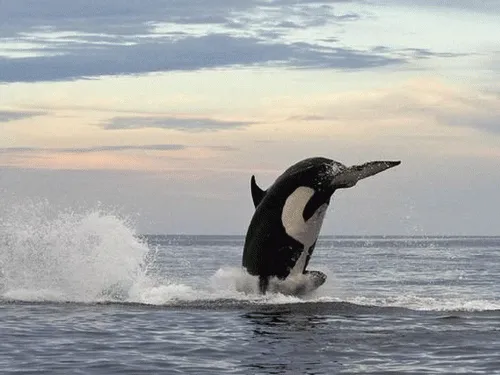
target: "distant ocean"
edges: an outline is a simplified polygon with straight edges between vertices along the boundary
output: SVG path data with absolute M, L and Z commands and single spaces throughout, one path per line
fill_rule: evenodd
M 197 236 L 137 235 L 129 223 L 113 215 L 100 212 L 47 214 L 43 207 L 33 210 L 14 210 L 0 219 L 0 374 L 370 374 L 500 374 L 500 237 L 321 237 L 309 267 L 327 273 L 328 281 L 314 294 L 302 299 L 278 294 L 259 295 L 241 292 L 241 285 L 256 285 L 256 280 L 242 272 L 240 266 L 244 236 Z

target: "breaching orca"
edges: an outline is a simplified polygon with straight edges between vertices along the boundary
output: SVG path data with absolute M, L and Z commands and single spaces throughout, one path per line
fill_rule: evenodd
M 376 161 L 349 167 L 327 158 L 316 157 L 303 160 L 290 167 L 265 191 L 257 186 L 254 175 L 251 179 L 251 193 L 256 209 L 246 234 L 242 264 L 249 274 L 259 277 L 259 288 L 261 293 L 266 293 L 271 276 L 283 280 L 298 276 L 305 278 L 309 281 L 308 286 L 299 285 L 291 294 L 300 294 L 317 288 L 325 282 L 326 275 L 318 271 L 305 271 L 315 246 L 330 199 L 336 189 L 352 187 L 361 179 L 371 176 L 400 164 L 400 161 Z

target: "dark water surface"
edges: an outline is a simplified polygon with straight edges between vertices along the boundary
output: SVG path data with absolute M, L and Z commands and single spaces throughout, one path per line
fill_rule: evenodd
M 89 218 L 68 219 L 49 229 L 40 227 L 32 233 L 4 233 L 0 247 L 0 374 L 400 374 L 500 374 L 500 238 L 490 237 L 412 238 L 355 237 L 323 238 L 319 243 L 309 268 L 321 270 L 328 275 L 328 282 L 314 294 L 303 299 L 276 294 L 263 296 L 239 291 L 242 286 L 253 287 L 256 281 L 240 270 L 243 237 L 171 236 L 148 236 L 138 239 L 121 221 L 97 215 Z

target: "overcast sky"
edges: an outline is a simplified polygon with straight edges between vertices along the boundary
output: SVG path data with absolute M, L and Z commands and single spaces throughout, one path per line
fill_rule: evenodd
M 252 173 L 264 190 L 288 166 L 306 157 L 325 156 L 349 165 L 375 160 L 401 160 L 403 164 L 335 194 L 323 228 L 322 234 L 477 235 L 500 235 L 500 1 L 449 0 L 440 2 L 399 0 L 245 0 L 128 0 L 46 0 L 0 0 L 0 210 L 8 210 L 17 205 L 45 201 L 58 210 L 83 210 L 97 206 L 130 217 L 139 233 L 244 234 L 253 212 L 249 183 Z

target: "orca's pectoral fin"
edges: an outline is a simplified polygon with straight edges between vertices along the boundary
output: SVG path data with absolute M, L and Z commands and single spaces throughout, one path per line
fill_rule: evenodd
M 255 207 L 257 207 L 264 197 L 266 193 L 267 192 L 263 190 L 257 185 L 254 174 L 253 176 L 252 174 L 251 181 L 251 191 L 253 202 Z
M 312 282 L 314 288 L 317 288 L 325 283 L 327 276 L 323 272 L 314 270 L 310 270 L 312 271 L 305 271 L 304 274 L 308 276 Z
M 333 178 L 332 184 L 334 188 L 346 188 L 354 186 L 359 180 L 372 176 L 381 172 L 385 170 L 396 166 L 400 164 L 400 161 L 371 161 L 373 162 L 368 162 L 361 165 L 357 165 L 347 168 Z

